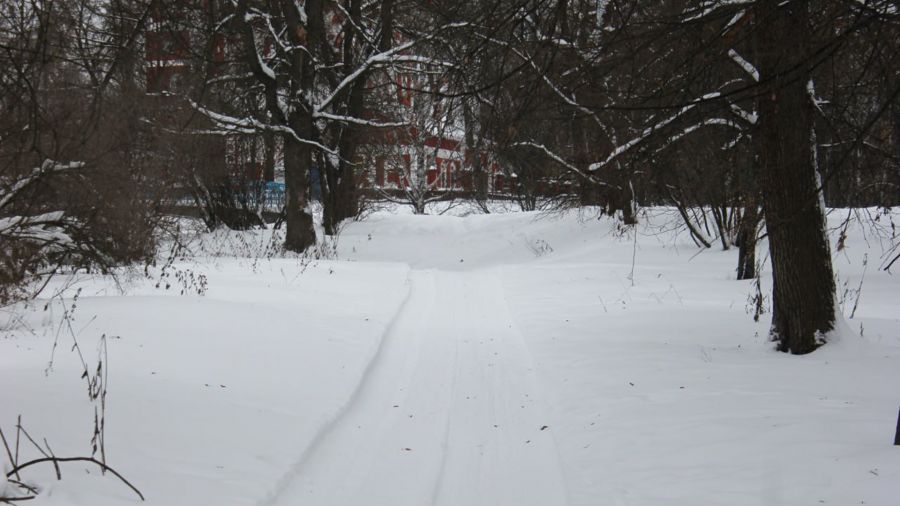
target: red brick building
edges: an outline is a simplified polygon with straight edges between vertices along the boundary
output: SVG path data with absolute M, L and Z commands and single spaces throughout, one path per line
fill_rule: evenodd
M 416 157 L 425 163 L 425 185 L 435 190 L 469 192 L 475 188 L 471 167 L 476 156 L 481 158 L 481 165 L 488 171 L 487 188 L 488 192 L 503 192 L 503 176 L 497 164 L 488 160 L 487 155 L 466 149 L 461 132 L 439 135 L 419 136 L 415 126 L 403 128 L 379 129 L 378 133 L 364 135 L 362 151 L 380 151 L 381 155 L 361 158 L 361 170 L 357 178 L 361 186 L 378 189 L 397 189 L 408 186 Z M 156 11 L 152 14 L 150 26 L 146 33 L 145 63 L 147 93 L 164 96 L 169 92 L 177 92 L 182 79 L 189 77 L 191 52 L 200 41 L 192 41 L 190 31 L 182 27 L 189 26 L 177 13 Z M 266 144 L 259 135 L 241 135 L 226 137 L 220 163 L 233 167 L 232 172 L 241 179 L 260 180 L 272 178 L 278 172 L 274 167 L 264 168 L 265 161 L 274 159 L 276 167 L 281 166 L 280 148 L 274 156 L 265 157 Z M 393 73 L 391 79 L 395 84 L 394 104 L 390 104 L 395 113 L 394 121 L 404 121 L 407 111 L 411 111 L 417 99 L 413 91 L 419 84 L 415 76 L 409 73 Z M 211 47 L 213 64 L 226 61 L 227 43 L 223 37 L 215 40 Z M 331 17 L 333 44 L 340 45 L 340 32 L 339 27 L 343 21 L 342 13 L 336 12 Z M 188 4 L 193 3 L 207 5 L 208 0 L 182 0 Z

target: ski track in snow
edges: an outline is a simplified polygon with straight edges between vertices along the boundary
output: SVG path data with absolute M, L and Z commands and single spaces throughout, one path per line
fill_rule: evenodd
M 409 293 L 363 375 L 360 383 L 344 410 L 322 430 L 298 462 L 260 505 L 338 506 L 343 505 L 390 506 L 565 505 L 566 492 L 555 444 L 541 403 L 529 351 L 511 319 L 497 270 L 447 271 L 428 269 L 411 271 Z

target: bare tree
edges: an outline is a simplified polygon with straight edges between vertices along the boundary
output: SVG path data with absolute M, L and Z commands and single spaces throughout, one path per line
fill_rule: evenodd
M 418 53 L 418 49 L 458 26 L 453 23 L 406 30 L 397 25 L 394 1 L 387 0 L 365 4 L 359 0 L 343 3 L 312 0 L 301 5 L 289 0 L 275 0 L 259 3 L 236 0 L 227 4 L 217 16 L 216 30 L 209 35 L 234 34 L 240 43 L 230 49 L 235 55 L 229 66 L 207 82 L 213 88 L 223 83 L 240 84 L 234 89 L 262 105 L 263 115 L 247 109 L 226 112 L 220 105 L 194 102 L 193 106 L 223 132 L 248 133 L 271 132 L 281 136 L 283 142 L 286 195 L 286 248 L 301 251 L 316 241 L 309 208 L 307 182 L 313 166 L 320 171 L 324 204 L 325 233 L 334 233 L 340 221 L 356 214 L 356 170 L 360 128 L 394 128 L 401 125 L 380 119 L 378 104 L 366 100 L 372 76 L 407 64 L 440 66 L 440 62 Z
M 405 102 L 397 105 L 392 116 L 402 121 L 406 126 L 387 132 L 375 142 L 370 143 L 363 147 L 368 159 L 373 161 L 376 168 L 388 176 L 387 184 L 379 189 L 380 198 L 410 205 L 416 214 L 425 214 L 427 204 L 451 198 L 455 192 L 462 188 L 464 153 L 462 139 L 462 120 L 456 99 L 439 100 L 427 92 L 410 92 Z M 416 87 L 422 90 L 439 88 L 441 84 L 432 78 L 431 86 Z
M 0 303 L 34 295 L 42 286 L 33 284 L 67 266 L 106 270 L 123 263 L 148 259 L 153 253 L 153 233 L 162 192 L 149 161 L 146 133 L 137 118 L 124 114 L 124 104 L 140 104 L 143 92 L 133 86 L 135 75 L 134 58 L 150 6 L 125 6 L 119 3 L 72 0 L 49 2 L 23 0 L 4 3 L 0 9 L 0 158 L 0 266 Z
M 775 281 L 772 336 L 782 350 L 805 354 L 815 349 L 834 326 L 834 283 L 823 215 L 824 186 L 853 160 L 880 160 L 878 167 L 894 167 L 896 128 L 892 123 L 900 88 L 893 46 L 898 34 L 897 6 L 889 1 L 828 0 L 812 9 L 809 2 L 676 0 L 661 2 L 594 2 L 560 0 L 517 4 L 516 29 L 508 33 L 490 29 L 475 33 L 482 43 L 501 50 L 504 71 L 509 71 L 498 88 L 516 89 L 524 121 L 508 121 L 506 146 L 524 150 L 526 162 L 541 155 L 545 164 L 569 174 L 587 188 L 618 193 L 618 208 L 633 209 L 627 202 L 639 194 L 648 200 L 676 202 L 698 242 L 710 247 L 716 236 L 726 248 L 737 242 L 741 247 L 738 271 L 741 278 L 751 275 L 760 216 L 765 216 Z M 734 183 L 710 175 L 709 167 L 725 167 L 741 159 L 741 182 L 734 197 L 723 199 L 715 187 Z M 676 184 L 660 182 L 665 170 L 677 170 Z M 528 128 L 536 116 L 556 128 Z M 707 212 L 711 214 L 712 232 L 704 234 Z M 857 163 L 850 172 L 859 175 L 866 163 Z M 700 210 L 699 221 L 687 215 Z M 584 190 L 583 202 L 594 200 Z

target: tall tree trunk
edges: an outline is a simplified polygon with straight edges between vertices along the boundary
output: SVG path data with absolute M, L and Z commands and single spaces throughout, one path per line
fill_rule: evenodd
M 756 202 L 756 198 L 751 196 L 745 204 L 741 215 L 737 240 L 739 251 L 738 255 L 737 278 L 739 280 L 751 279 L 756 277 L 756 250 L 760 217 L 759 209 Z
M 297 141 L 292 135 L 285 135 L 283 139 L 285 160 L 285 199 L 287 228 L 285 242 L 285 249 L 300 252 L 315 244 L 316 238 L 312 217 L 308 209 L 309 185 L 310 170 L 312 163 L 312 147 L 308 144 Z M 316 72 L 316 65 L 307 55 L 314 52 L 324 42 L 324 30 L 322 18 L 322 0 L 309 0 L 305 3 L 307 19 L 307 33 L 303 35 L 303 21 L 294 3 L 288 0 L 281 0 L 286 25 L 292 34 L 292 40 L 295 44 L 305 46 L 308 51 L 294 51 L 291 56 L 289 70 L 291 75 L 290 94 L 295 97 L 303 94 L 303 90 L 313 90 Z M 312 108 L 304 99 L 292 112 L 289 122 L 292 131 L 301 139 L 312 139 L 314 131 Z M 274 106 L 269 98 L 270 111 Z M 273 114 L 277 113 L 278 108 L 274 107 Z
M 336 163 L 332 163 L 323 156 L 320 165 L 322 177 L 323 224 L 325 235 L 337 235 L 341 221 L 358 215 L 359 205 L 356 178 L 354 172 L 359 135 L 359 127 L 352 124 L 339 125 L 334 129 L 335 143 L 339 157 Z M 350 88 L 341 114 L 353 117 L 362 117 L 364 110 L 365 87 L 368 72 L 365 72 Z M 352 69 L 358 64 L 354 48 L 356 32 L 352 29 L 348 29 L 342 43 L 343 63 L 347 69 Z M 352 0 L 344 5 L 350 16 L 349 23 L 361 23 L 362 0 Z M 387 15 L 389 31 L 392 12 L 391 1 L 388 6 L 382 5 L 382 19 Z
M 298 142 L 289 135 L 283 135 L 284 144 L 285 188 L 286 232 L 285 247 L 289 251 L 302 252 L 315 243 L 316 239 L 312 216 L 307 209 L 308 186 L 307 177 L 311 161 L 310 146 Z
M 476 124 L 473 111 L 468 100 L 464 99 L 462 102 L 464 125 L 464 132 L 465 146 L 467 151 L 464 156 L 464 160 L 470 165 L 469 168 L 472 172 L 472 178 L 474 197 L 476 201 L 481 205 L 482 209 L 487 210 L 486 204 L 488 191 L 488 178 L 486 169 L 482 163 L 481 142 L 481 137 L 477 142 L 475 132 Z
M 300 143 L 297 139 L 312 139 L 313 127 L 311 106 L 302 99 L 289 114 L 281 105 L 279 94 L 279 83 L 270 71 L 263 68 L 254 33 L 248 15 L 250 4 L 249 0 L 239 0 L 236 5 L 238 25 L 244 46 L 252 50 L 245 52 L 246 61 L 256 79 L 264 88 L 265 103 L 273 121 L 289 128 L 293 132 L 282 134 L 284 157 L 285 179 L 285 216 L 286 226 L 285 249 L 301 253 L 316 242 L 315 231 L 307 205 L 308 191 L 308 178 L 311 161 L 311 149 L 309 144 Z M 324 38 L 324 29 L 322 23 L 322 0 L 307 0 L 305 7 L 308 22 L 305 29 L 301 14 L 293 0 L 280 0 L 277 4 L 284 17 L 285 24 L 292 44 L 306 49 L 292 51 L 288 62 L 289 96 L 293 98 L 302 96 L 301 90 L 313 90 L 316 66 L 307 56 Z
M 359 208 L 358 195 L 352 162 L 342 159 L 337 167 L 333 167 L 325 161 L 319 165 L 326 167 L 320 172 L 322 180 L 323 223 L 325 235 L 337 235 L 341 223 L 346 219 L 356 217 Z M 346 152 L 355 152 L 355 149 L 348 148 Z
M 345 125 L 338 144 L 341 156 L 334 178 L 334 184 L 331 188 L 333 201 L 333 218 L 330 230 L 326 232 L 330 235 L 336 234 L 340 223 L 347 219 L 353 218 L 358 214 L 359 206 L 355 168 L 359 142 L 359 127 L 354 125 Z M 365 79 L 361 79 L 352 86 L 348 103 L 347 113 L 351 116 L 362 117 L 364 110 Z
M 759 127 L 761 154 L 758 180 L 761 187 L 773 269 L 773 316 L 771 335 L 779 350 L 797 354 L 809 353 L 821 344 L 823 335 L 835 327 L 835 290 L 829 245 L 826 234 L 824 212 L 821 202 L 813 140 L 813 109 L 807 90 L 809 78 L 809 1 L 759 0 L 756 4 L 755 42 L 758 48 L 760 77 L 763 88 L 759 101 Z

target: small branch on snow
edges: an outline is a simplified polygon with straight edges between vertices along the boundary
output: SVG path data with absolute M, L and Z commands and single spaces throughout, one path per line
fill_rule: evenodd
M 17 474 L 24 469 L 41 463 L 52 462 L 57 468 L 59 463 L 68 462 L 86 462 L 95 464 L 104 471 L 108 471 L 114 475 L 138 495 L 142 501 L 146 500 L 143 494 L 132 484 L 114 469 L 107 465 L 92 457 L 43 457 L 26 462 L 15 467 L 6 474 L 7 478 Z

